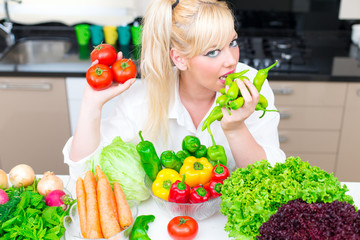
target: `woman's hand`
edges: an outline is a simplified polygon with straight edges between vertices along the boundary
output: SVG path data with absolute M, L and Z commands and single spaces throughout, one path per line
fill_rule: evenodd
M 230 109 L 231 115 L 229 115 L 228 111 L 224 108 L 222 108 L 223 116 L 221 123 L 222 128 L 224 132 L 229 131 L 237 130 L 243 126 L 244 122 L 254 111 L 259 99 L 259 94 L 253 83 L 246 79 L 244 81 L 240 80 L 236 81 L 242 95 L 244 99 L 244 105 L 240 108 L 236 110 Z M 229 90 L 227 86 L 226 91 Z
M 100 108 L 107 102 L 113 98 L 117 96 L 128 89 L 135 81 L 136 80 L 135 78 L 127 81 L 123 84 L 121 84 L 113 82 L 111 86 L 109 88 L 102 90 L 95 90 L 87 83 L 86 82 L 83 99 L 89 102 L 87 103 Z M 117 60 L 121 60 L 123 56 L 122 52 L 118 52 Z M 98 60 L 95 60 L 92 64 L 91 66 L 98 64 Z

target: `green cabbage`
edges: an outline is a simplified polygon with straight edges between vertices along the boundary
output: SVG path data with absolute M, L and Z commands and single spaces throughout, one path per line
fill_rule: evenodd
M 90 162 L 90 169 L 95 173 L 95 166 L 99 165 L 108 178 L 111 185 L 115 182 L 119 182 L 123 190 L 127 200 L 132 200 L 138 203 L 149 198 L 150 194 L 144 182 L 145 177 L 145 173 L 140 161 L 140 157 L 136 150 L 136 145 L 130 142 L 125 142 L 118 136 L 113 139 L 112 143 L 106 146 L 96 154 L 91 157 Z

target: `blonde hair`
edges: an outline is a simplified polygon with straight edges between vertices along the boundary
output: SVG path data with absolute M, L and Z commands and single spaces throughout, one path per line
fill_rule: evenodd
M 219 49 L 223 48 L 234 30 L 234 18 L 231 11 L 225 2 L 214 0 L 180 0 L 174 9 L 171 9 L 176 0 L 152 0 L 147 9 L 144 18 L 142 36 L 141 69 L 142 79 L 147 80 L 148 92 L 148 118 L 144 131 L 149 134 L 149 139 L 154 139 L 159 135 L 167 142 L 169 132 L 168 115 L 170 102 L 173 101 L 173 92 L 174 86 L 179 75 L 179 70 L 174 70 L 174 65 L 170 57 L 170 49 L 175 48 L 183 57 L 190 58 L 202 54 L 212 46 Z

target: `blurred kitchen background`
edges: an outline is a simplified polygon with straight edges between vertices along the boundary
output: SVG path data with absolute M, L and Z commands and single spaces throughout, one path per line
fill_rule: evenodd
M 270 73 L 268 78 L 275 94 L 275 103 L 280 111 L 281 119 L 279 129 L 280 144 L 287 156 L 300 156 L 303 160 L 333 173 L 342 181 L 360 181 L 360 155 L 358 151 L 360 132 L 360 0 L 279 0 L 275 1 L 263 0 L 229 0 L 229 5 L 233 8 L 236 19 L 236 29 L 239 35 L 240 61 L 258 69 L 268 66 L 277 59 L 280 63 Z M 91 63 L 89 55 L 94 46 L 99 42 L 109 43 L 139 64 L 141 28 L 139 24 L 149 0 L 51 0 L 0 0 L 0 168 L 8 172 L 15 164 L 26 163 L 34 167 L 37 174 L 49 170 L 59 174 L 68 174 L 68 167 L 63 163 L 62 148 L 75 129 L 85 80 L 85 73 Z M 115 100 L 105 105 L 103 117 L 108 115 Z

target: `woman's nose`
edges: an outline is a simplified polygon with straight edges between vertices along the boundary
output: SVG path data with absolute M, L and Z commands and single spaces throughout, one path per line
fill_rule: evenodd
M 238 61 L 239 57 L 239 50 L 237 49 L 230 49 L 230 48 L 226 50 L 224 56 L 225 62 L 225 66 L 228 67 L 236 65 Z

